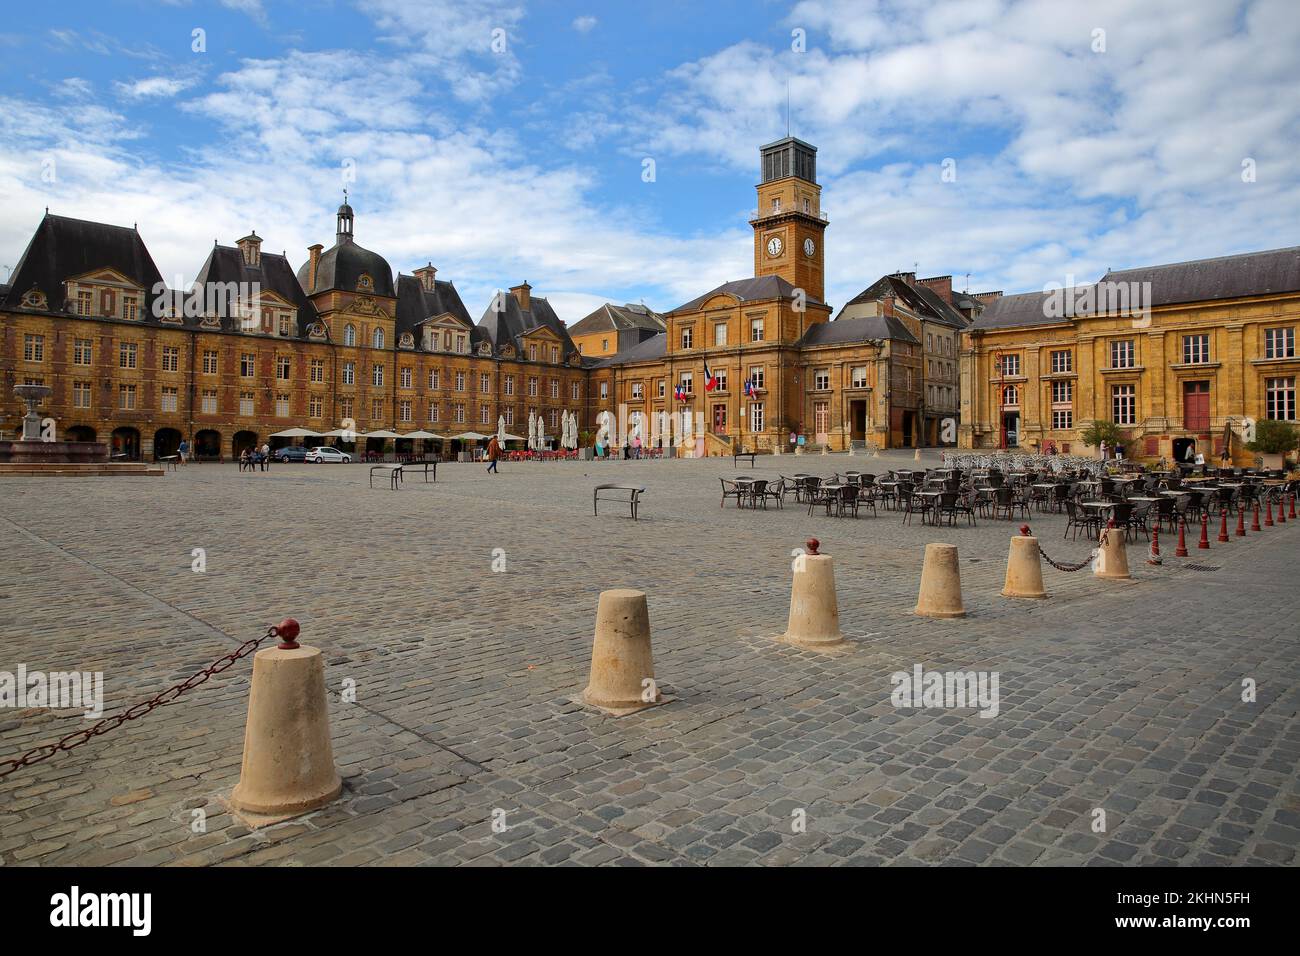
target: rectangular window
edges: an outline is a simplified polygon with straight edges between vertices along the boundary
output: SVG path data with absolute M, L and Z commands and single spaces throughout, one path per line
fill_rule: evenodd
M 1284 421 L 1296 421 L 1296 392 L 1294 375 L 1286 377 L 1272 378 L 1266 380 L 1266 418 Z
M 725 346 L 727 343 L 727 325 L 724 323 L 717 323 L 714 327 L 714 346 Z
M 353 417 L 354 407 L 354 400 L 350 397 L 339 399 L 339 414 L 342 419 L 348 419 Z
M 323 397 L 318 394 L 312 394 L 309 398 L 309 416 L 314 419 L 320 419 L 323 415 Z
M 135 320 L 138 315 L 138 300 L 134 297 L 128 296 L 124 296 L 123 301 L 123 317 L 128 320 Z
M 164 412 L 176 412 L 178 407 L 178 388 L 170 386 L 165 386 L 161 388 L 160 406 L 160 410 Z
M 828 390 L 830 387 L 830 379 L 829 370 L 821 369 L 814 372 L 814 390 Z
M 537 377 L 529 376 L 527 384 L 527 393 L 529 397 L 536 397 L 538 394 L 538 381 Z
M 400 388 L 410 388 L 412 385 L 412 368 L 403 366 L 400 370 Z
M 1209 362 L 1209 334 L 1196 334 L 1194 335 L 1187 335 L 1183 337 L 1183 362 L 1189 364 L 1201 364 Z
M 455 374 L 455 389 L 457 392 L 461 392 L 465 391 L 465 375 L 463 371 L 457 371 Z
M 310 381 L 314 383 L 324 383 L 324 359 L 313 358 L 310 362 Z
M 455 423 L 465 423 L 465 406 L 462 404 L 455 404 L 454 409 Z
M 201 410 L 203 414 L 216 414 L 218 409 L 218 394 L 216 389 L 204 389 L 201 394 Z
M 1112 387 L 1112 416 L 1115 423 L 1121 425 L 1132 425 L 1136 423 L 1135 385 L 1117 385 Z
M 483 394 L 490 394 L 490 376 L 486 373 L 480 373 L 480 392 Z
M 763 431 L 765 427 L 765 416 L 764 403 L 760 402 L 751 402 L 749 407 L 750 415 L 750 430 L 755 433 Z
M 657 379 L 657 396 L 660 398 L 664 398 L 666 394 L 666 379 Z
M 639 382 L 633 382 L 631 385 L 631 398 L 634 400 L 639 400 L 643 399 L 643 383 Z
M 1129 368 L 1135 367 L 1135 352 L 1133 340 L 1111 341 L 1111 367 L 1116 369 Z
M 439 371 L 435 369 L 430 371 L 429 376 L 429 388 L 432 390 L 436 390 L 440 388 L 440 376 Z
M 552 346 L 550 350 L 551 360 L 551 364 L 558 364 L 559 360 L 559 351 L 558 346 Z
M 275 399 L 275 415 L 279 418 L 288 418 L 290 414 L 289 395 L 284 393 L 277 393 Z
M 291 369 L 291 357 L 287 356 L 277 356 L 276 361 L 276 379 L 286 381 L 290 379 Z
M 384 403 L 382 399 L 372 399 L 371 416 L 371 420 L 381 420 L 384 416 Z
M 80 291 L 77 293 L 76 306 L 77 315 L 88 316 L 92 314 L 93 304 L 93 293 L 89 291 Z
M 749 380 L 753 389 L 761 390 L 765 388 L 765 368 L 762 366 L 754 366 L 749 369 Z
M 485 404 L 480 404 L 480 424 L 489 424 L 489 407 Z
M 204 350 L 202 357 L 202 373 L 208 375 L 215 375 L 218 371 L 218 353 L 214 350 Z
M 384 385 L 384 366 L 381 364 L 377 364 L 372 367 L 372 384 L 377 387 Z
M 74 365 L 89 366 L 92 364 L 92 340 L 88 339 L 74 339 Z
M 355 385 L 355 362 L 345 362 L 343 366 L 342 375 L 342 383 L 345 385 Z
M 687 350 L 692 348 L 693 334 L 693 328 L 685 328 L 681 330 L 681 349 Z
M 682 372 L 680 376 L 680 384 L 684 392 L 688 394 L 693 394 L 693 372 Z
M 867 371 L 866 367 L 854 367 L 851 371 L 851 387 L 856 388 L 865 388 L 867 385 Z
M 466 336 L 462 335 L 456 335 L 456 353 L 464 354 L 467 351 L 466 344 L 467 343 Z
M 600 384 L 600 399 L 605 401 L 608 397 L 609 383 L 603 380 Z
M 507 396 L 513 396 L 515 387 L 514 375 L 506 375 L 504 381 L 504 394 Z
M 74 407 L 81 408 L 90 408 L 91 404 L 91 383 L 83 381 L 74 382 L 73 393 L 73 401 Z
M 1016 353 L 1001 356 L 1001 364 L 1000 371 L 1003 376 L 1019 376 L 1021 373 L 1021 366 L 1020 355 Z
M 242 417 L 252 417 L 255 413 L 255 393 L 246 391 L 240 393 L 239 402 L 239 412 Z
M 1051 400 L 1053 404 L 1072 403 L 1072 396 L 1073 382 L 1068 380 L 1063 381 L 1055 381 L 1051 383 Z
M 1069 350 L 1051 351 L 1051 369 L 1052 373 L 1067 373 L 1072 372 L 1072 351 Z
M 121 384 L 119 387 L 119 408 L 123 410 L 134 410 L 136 407 L 136 400 L 137 386 L 130 384 Z
M 580 399 L 580 383 L 574 380 L 571 384 L 571 399 L 576 401 Z
M 439 407 L 436 401 L 431 401 L 429 408 L 429 421 L 436 424 L 439 420 Z
M 246 378 L 251 378 L 255 376 L 256 372 L 256 357 L 255 353 L 241 353 L 240 364 L 240 376 Z
M 119 350 L 119 367 L 125 369 L 135 369 L 137 366 L 137 345 L 134 343 L 125 343 L 120 343 Z
M 1052 428 L 1055 430 L 1071 429 L 1073 427 L 1072 420 L 1072 409 L 1052 409 Z
M 1291 358 L 1295 357 L 1295 340 L 1293 327 L 1265 329 L 1265 358 L 1270 359 Z
M 750 322 L 751 330 L 751 342 L 760 342 L 764 340 L 764 321 L 761 319 L 755 319 Z
M 291 326 L 290 315 L 281 313 L 279 317 L 278 328 L 280 337 L 289 337 L 291 334 Z
M 399 403 L 399 420 L 404 423 L 408 423 L 412 422 L 412 402 L 409 400 L 401 400 Z
M 504 408 L 503 415 L 506 425 L 510 426 L 514 424 L 514 410 L 512 406 L 508 406 Z
M 32 362 L 42 362 L 44 358 L 44 336 L 37 334 L 26 334 L 24 337 L 24 360 Z
M 714 370 L 716 381 L 716 391 L 724 392 L 728 390 L 728 375 L 726 370 Z

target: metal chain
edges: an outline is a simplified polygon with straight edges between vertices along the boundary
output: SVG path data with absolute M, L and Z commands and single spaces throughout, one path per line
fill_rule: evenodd
M 220 658 L 182 682 L 163 691 L 152 698 L 138 703 L 117 714 L 105 718 L 90 727 L 67 735 L 55 742 L 38 746 L 19 757 L 0 762 L 0 780 L 21 768 L 46 760 L 61 751 L 69 751 L 114 729 L 124 723 L 144 716 L 156 708 L 177 698 L 189 690 L 204 683 L 213 676 L 226 670 L 239 660 L 255 650 L 268 639 L 279 635 L 278 627 L 272 626 L 261 637 L 247 641 L 231 653 Z
M 1097 548 L 1093 549 L 1088 558 L 1076 565 L 1064 565 L 1056 562 L 1047 555 L 1039 544 L 1039 553 L 1053 568 L 1065 572 L 1074 572 L 1090 566 L 1097 558 L 1101 548 L 1107 540 L 1107 530 L 1103 531 Z

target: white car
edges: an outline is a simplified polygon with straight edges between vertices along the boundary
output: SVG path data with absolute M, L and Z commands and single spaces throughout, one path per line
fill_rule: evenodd
M 329 446 L 320 446 L 309 449 L 305 457 L 306 463 L 350 463 L 352 459 L 351 455 Z

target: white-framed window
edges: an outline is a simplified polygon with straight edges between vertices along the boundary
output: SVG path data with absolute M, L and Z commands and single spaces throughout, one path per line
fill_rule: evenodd
M 277 380 L 286 381 L 290 380 L 291 374 L 292 358 L 289 356 L 276 356 L 276 376 Z
M 693 340 L 693 327 L 682 328 L 680 337 L 681 345 L 681 349 L 687 350 L 692 348 Z
M 204 350 L 202 356 L 202 373 L 206 375 L 213 375 L 218 374 L 218 354 L 216 350 Z
M 1270 359 L 1295 358 L 1295 327 L 1279 327 L 1265 329 L 1265 358 Z
M 728 391 L 728 372 L 724 369 L 718 369 L 714 371 L 716 382 L 716 390 L 722 392 Z
M 135 369 L 137 366 L 137 361 L 138 347 L 136 343 L 124 342 L 119 344 L 119 367 L 125 369 Z
M 162 386 L 160 396 L 160 410 L 164 412 L 176 412 L 178 408 L 178 388 L 173 386 Z
M 126 410 L 134 410 L 136 407 L 137 386 L 133 384 L 121 384 L 119 387 L 119 409 Z
M 289 314 L 285 313 L 280 313 L 278 321 L 278 332 L 280 337 L 291 337 L 291 318 Z
M 432 390 L 437 390 L 440 386 L 440 372 L 436 369 L 432 369 L 429 374 L 429 388 Z
M 204 414 L 216 414 L 218 410 L 218 393 L 216 389 L 204 389 L 201 393 L 201 412 Z
M 1296 381 L 1294 376 L 1267 378 L 1266 383 L 1266 418 L 1284 421 L 1295 421 L 1297 417 L 1296 412 Z
M 324 360 L 319 358 L 312 358 L 310 361 L 310 381 L 314 383 L 324 383 Z
M 123 296 L 123 318 L 132 321 L 136 320 L 138 316 L 138 299 L 133 296 Z
M 1111 368 L 1135 368 L 1135 348 L 1133 340 L 1119 340 L 1111 342 Z
M 483 394 L 490 394 L 490 376 L 486 373 L 480 373 L 480 392 Z
M 467 349 L 467 337 L 461 333 L 456 336 L 456 352 L 460 354 L 466 353 Z
M 507 396 L 513 396 L 515 392 L 515 382 L 514 375 L 506 375 L 504 379 L 503 386 L 504 394 Z
M 412 368 L 404 365 L 400 370 L 400 387 L 405 388 L 410 388 L 412 385 Z
M 240 376 L 246 378 L 251 378 L 255 376 L 256 370 L 256 357 L 254 353 L 241 353 L 240 362 Z
M 751 342 L 760 342 L 764 340 L 764 319 L 752 319 L 750 323 L 751 335 Z
M 44 358 L 44 336 L 39 334 L 24 334 L 24 360 L 31 362 L 43 362 Z
M 512 426 L 514 423 L 514 410 L 513 406 L 506 406 L 503 411 L 503 416 L 507 426 Z
M 377 398 L 373 398 L 371 408 L 372 412 L 371 417 L 372 420 L 382 420 L 384 416 L 384 400 Z
M 253 392 L 245 391 L 240 393 L 239 400 L 239 412 L 242 417 L 252 417 L 255 413 L 255 395 Z
M 1210 361 L 1209 349 L 1210 343 L 1210 338 L 1208 334 L 1183 335 L 1183 362 L 1189 364 L 1202 364 Z
M 384 330 L 381 328 L 376 328 L 372 335 L 372 347 L 376 349 L 383 349 L 385 345 L 385 339 Z
M 355 385 L 355 362 L 346 362 L 343 364 L 342 377 L 342 383 L 345 385 Z
M 749 370 L 749 378 L 752 388 L 761 390 L 765 388 L 765 366 L 752 366 Z
M 863 366 L 851 368 L 851 387 L 856 388 L 865 388 L 867 385 L 867 368 Z
M 1136 386 L 1131 384 L 1112 386 L 1112 418 L 1115 423 L 1121 425 L 1131 425 L 1136 424 Z
M 91 339 L 81 339 L 79 338 L 74 340 L 74 365 L 88 366 L 92 365 L 93 348 Z
M 372 368 L 372 386 L 382 386 L 384 383 L 384 366 L 381 364 L 375 364 Z
M 489 406 L 485 404 L 480 404 L 480 414 L 479 418 L 480 424 L 489 424 Z
M 814 372 L 814 390 L 829 390 L 830 386 L 830 375 L 828 369 L 819 369 Z
M 277 393 L 275 400 L 275 415 L 279 418 L 288 418 L 290 413 L 290 399 L 288 394 L 284 393 Z
M 570 393 L 571 391 L 571 399 L 575 401 L 580 400 L 581 394 L 581 389 L 580 382 L 575 380 L 571 384 Z
M 93 293 L 89 291 L 78 291 L 76 299 L 76 314 L 84 316 L 88 316 L 92 314 L 93 306 Z
M 714 346 L 726 346 L 727 342 L 727 323 L 716 323 L 714 326 Z
M 338 402 L 339 408 L 339 415 L 341 419 L 353 418 L 354 409 L 354 400 L 351 396 L 340 398 Z
M 558 346 L 553 345 L 550 349 L 550 360 L 552 364 L 558 364 L 559 360 L 559 351 Z
M 1000 371 L 1003 376 L 1019 376 L 1021 373 L 1021 358 L 1018 353 L 1002 354 Z
M 765 410 L 763 402 L 751 402 L 749 406 L 750 430 L 755 433 L 763 431 L 765 427 Z
M 91 408 L 91 383 L 84 381 L 74 382 L 73 391 L 73 406 L 79 408 Z
M 609 385 L 608 381 L 602 381 L 600 384 L 600 388 L 599 392 L 601 400 L 606 400 L 608 397 L 609 389 Z
M 436 424 L 439 420 L 439 407 L 436 401 L 430 401 L 429 408 L 429 421 Z
M 309 417 L 313 419 L 319 419 L 323 417 L 323 397 L 318 394 L 313 394 L 309 396 Z
M 412 402 L 409 400 L 400 400 L 398 404 L 399 412 L 399 421 L 406 423 L 412 422 Z
M 631 399 L 636 400 L 643 400 L 643 382 L 633 382 L 630 387 L 631 393 Z
M 1002 401 L 1003 407 L 1019 407 L 1019 390 L 1017 385 L 1008 385 L 1003 388 Z
M 343 344 L 350 347 L 356 345 L 356 330 L 355 326 L 351 324 L 347 324 L 344 329 Z
M 1072 372 L 1072 350 L 1057 350 L 1050 353 L 1050 365 L 1052 373 L 1068 373 Z
M 559 379 L 551 378 L 549 385 L 549 391 L 551 399 L 558 399 L 560 394 L 560 384 Z
M 537 397 L 538 393 L 538 378 L 534 376 L 529 376 L 527 382 L 527 393 L 528 397 Z
M 1072 409 L 1052 409 L 1052 428 L 1055 430 L 1064 430 L 1073 428 L 1072 415 Z
M 464 404 L 456 404 L 454 407 L 454 415 L 456 423 L 465 423 L 465 408 Z
M 693 394 L 693 372 L 681 372 L 679 383 L 686 394 Z
M 1072 403 L 1073 382 L 1069 380 L 1051 382 L 1051 401 L 1053 405 Z

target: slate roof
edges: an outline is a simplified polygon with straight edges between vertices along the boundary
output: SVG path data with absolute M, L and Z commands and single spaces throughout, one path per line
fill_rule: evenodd
M 545 298 L 530 294 L 530 310 L 523 310 L 514 293 L 506 292 L 500 297 L 506 309 L 498 311 L 493 308 L 497 301 L 495 296 L 481 317 L 473 340 L 475 344 L 485 339 L 498 351 L 505 344 L 512 344 L 519 355 L 523 354 L 522 337 L 525 333 L 544 326 L 554 332 L 561 341 L 561 358 L 566 361 L 570 354 L 578 352 L 567 329 Z
M 306 338 L 311 325 L 318 320 L 317 312 L 294 275 L 290 264 L 283 254 L 261 252 L 258 266 L 249 266 L 244 261 L 243 254 L 239 248 L 219 245 L 214 247 L 196 277 L 196 282 L 205 287 L 208 282 L 225 283 L 257 283 L 263 291 L 273 292 L 297 307 L 297 337 Z M 223 317 L 220 321 L 225 331 L 240 331 L 238 317 Z M 193 325 L 198 320 L 186 319 L 186 325 Z
M 308 288 L 311 264 L 309 258 L 298 270 L 297 279 L 309 295 L 330 290 L 356 292 L 359 278 L 363 273 L 369 275 L 374 282 L 374 295 L 391 297 L 395 296 L 392 271 L 387 261 L 380 255 L 362 247 L 349 236 L 342 236 L 335 245 L 322 253 L 318 264 L 315 287 Z
M 458 293 L 450 281 L 434 280 L 435 289 L 426 291 L 418 278 L 399 273 L 397 281 L 397 299 L 395 319 L 395 331 L 398 337 L 408 332 L 414 336 L 418 347 L 422 338 L 419 326 L 428 319 L 448 313 L 463 321 L 467 327 L 474 329 L 474 324 Z
M 633 346 L 628 349 L 608 358 L 594 361 L 591 366 L 592 368 L 606 367 L 641 361 L 647 361 L 661 359 L 666 355 L 666 345 L 668 337 L 666 333 L 658 333 Z
M 633 303 L 618 306 L 611 303 L 606 303 L 569 328 L 570 335 L 579 335 L 609 331 L 620 331 L 632 329 L 649 329 L 657 332 L 666 330 L 666 324 L 661 316 L 644 305 Z
M 1300 291 L 1300 246 L 1220 257 L 1107 272 L 1093 287 L 1108 283 L 1150 283 L 1150 306 L 1161 306 Z M 1050 316 L 1047 302 L 1050 292 L 1029 292 L 995 299 L 987 303 L 984 311 L 970 328 L 976 330 L 1058 324 L 1069 319 Z M 1098 290 L 1093 300 L 1103 304 L 1110 298 Z M 1076 287 L 1075 296 L 1082 295 L 1084 287 Z
M 668 314 L 673 314 L 697 310 L 704 302 L 716 295 L 724 293 L 735 296 L 742 302 L 758 301 L 778 299 L 794 299 L 796 287 L 780 276 L 768 275 L 749 279 L 736 280 L 725 283 L 685 304 L 674 309 Z M 806 301 L 810 304 L 823 305 L 821 301 L 809 296 Z
M 926 321 L 933 321 L 960 330 L 970 325 L 967 319 L 931 288 L 920 283 L 910 283 L 900 275 L 889 275 L 883 277 L 849 301 L 845 306 L 878 300 L 891 294 Z
M 10 283 L 0 305 L 17 309 L 23 296 L 34 286 L 46 295 L 50 312 L 66 312 L 63 283 L 67 279 L 109 267 L 144 288 L 144 294 L 140 309 L 141 320 L 152 321 L 153 288 L 163 280 L 137 229 L 53 215 L 47 211 L 10 277 Z
M 920 344 L 918 340 L 900 319 L 886 314 L 851 318 L 839 318 L 832 321 L 815 323 L 805 333 L 799 343 L 800 347 L 855 343 L 877 339 L 897 341 L 913 344 Z

